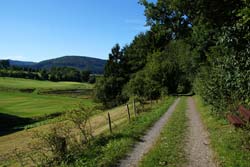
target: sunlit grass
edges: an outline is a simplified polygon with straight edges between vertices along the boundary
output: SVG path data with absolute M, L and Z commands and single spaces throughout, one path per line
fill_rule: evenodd
M 91 89 L 93 88 L 93 84 L 74 82 L 59 82 L 43 81 L 27 79 L 16 78 L 0 77 L 0 86 L 1 90 L 4 89 L 57 89 L 61 90 L 68 89 Z
M 25 93 L 15 92 L 1 92 L 0 95 L 0 113 L 2 113 L 16 116 L 21 117 L 35 117 L 44 115 L 48 115 L 53 113 L 62 112 L 70 109 L 81 103 L 87 106 L 89 106 L 93 104 L 92 100 L 90 99 L 82 99 L 66 97 L 54 96 L 41 95 Z

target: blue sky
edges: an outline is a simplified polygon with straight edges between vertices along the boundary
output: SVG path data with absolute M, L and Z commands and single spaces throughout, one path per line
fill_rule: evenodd
M 135 35 L 146 30 L 145 24 L 144 7 L 138 4 L 138 0 L 0 0 L 0 59 L 9 59 L 31 61 L 38 61 L 68 55 L 77 55 L 95 57 L 104 59 L 108 59 L 108 54 L 116 42 L 123 46 L 131 42 Z

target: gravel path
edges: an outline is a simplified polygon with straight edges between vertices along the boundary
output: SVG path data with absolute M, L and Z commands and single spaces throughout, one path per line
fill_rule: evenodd
M 213 160 L 213 156 L 212 151 L 209 146 L 209 137 L 208 133 L 204 128 L 198 112 L 197 112 L 193 98 L 189 97 L 188 100 L 188 106 L 187 115 L 189 119 L 189 129 L 188 138 L 185 150 L 189 161 L 187 166 L 190 167 L 216 167 L 216 165 Z
M 172 105 L 168 110 L 154 125 L 147 133 L 142 139 L 142 141 L 137 144 L 136 145 L 132 152 L 126 157 L 126 159 L 120 161 L 120 167 L 136 167 L 142 158 L 144 154 L 146 154 L 153 146 L 157 140 L 160 135 L 160 133 L 162 129 L 175 109 L 175 108 L 178 103 L 180 99 L 178 98 Z

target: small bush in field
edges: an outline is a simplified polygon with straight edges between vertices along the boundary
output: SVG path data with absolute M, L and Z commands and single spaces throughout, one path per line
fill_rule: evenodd
M 80 135 L 79 133 L 81 143 L 83 144 L 87 143 L 88 145 L 90 142 L 91 138 L 93 138 L 93 134 L 90 121 L 90 117 L 92 116 L 92 109 L 81 105 L 78 108 L 74 109 L 71 110 L 66 113 L 66 119 L 73 123 L 75 128 L 77 128 L 78 131 L 79 129 Z
M 18 161 L 23 165 L 25 161 L 30 165 L 32 164 L 36 166 L 55 166 L 60 165 L 63 163 L 67 163 L 67 160 L 75 154 L 79 153 L 89 145 L 92 138 L 93 138 L 91 125 L 89 120 L 92 113 L 92 109 L 79 105 L 79 107 L 71 110 L 66 113 L 65 117 L 67 121 L 63 121 L 52 125 L 47 129 L 42 132 L 41 131 L 33 133 L 34 142 L 30 146 L 30 151 L 27 155 L 20 157 L 18 153 L 17 155 Z M 28 162 L 21 157 L 26 159 L 29 158 Z
M 66 157 L 68 153 L 69 143 L 71 135 L 70 128 L 62 123 L 58 123 L 53 125 L 48 129 L 45 129 L 43 132 L 39 131 L 40 132 L 37 131 L 33 133 L 34 142 L 29 146 L 30 151 L 27 156 L 28 157 L 30 158 L 30 162 L 28 163 L 32 163 L 37 166 L 48 166 L 59 165 Z

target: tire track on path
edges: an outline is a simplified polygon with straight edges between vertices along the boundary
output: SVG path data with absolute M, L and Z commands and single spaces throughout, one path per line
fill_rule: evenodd
M 216 167 L 216 164 L 213 159 L 213 154 L 211 149 L 209 146 L 210 141 L 209 140 L 209 135 L 207 131 L 205 129 L 203 125 L 201 120 L 200 115 L 197 111 L 195 104 L 195 103 L 192 97 L 188 97 L 188 106 L 187 115 L 189 119 L 189 131 L 187 137 L 187 141 L 185 150 L 187 155 L 188 161 L 187 167 Z

